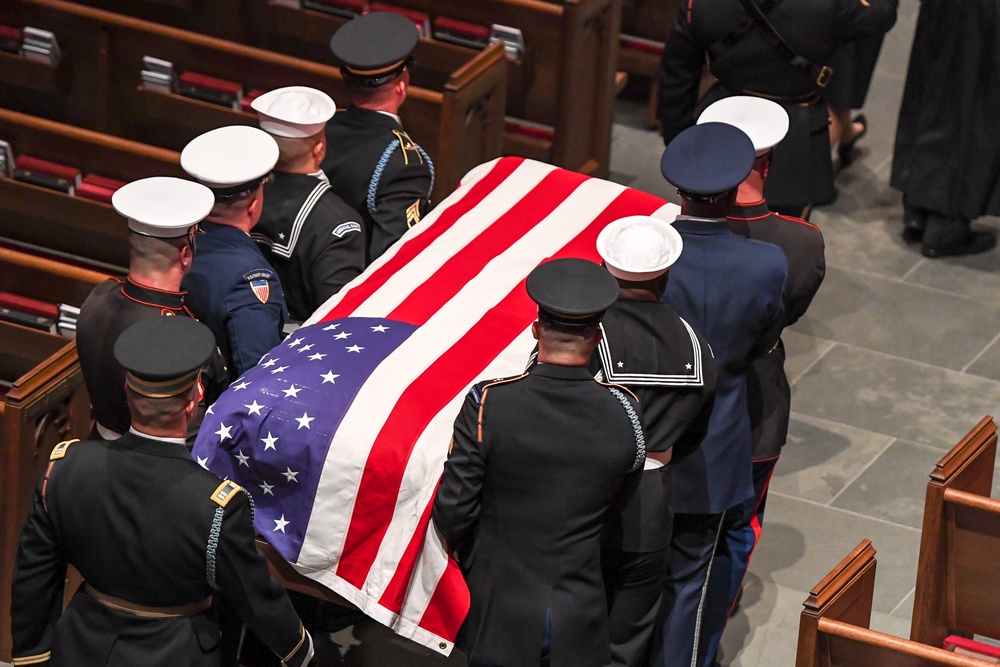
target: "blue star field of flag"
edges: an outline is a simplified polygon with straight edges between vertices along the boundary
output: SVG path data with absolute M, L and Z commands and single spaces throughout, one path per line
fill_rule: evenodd
M 378 318 L 346 318 L 300 328 L 230 386 L 207 412 L 192 453 L 198 463 L 220 476 L 240 484 L 255 499 L 255 526 L 287 561 L 297 561 L 328 451 L 336 431 L 358 393 L 373 371 L 417 329 L 414 325 Z

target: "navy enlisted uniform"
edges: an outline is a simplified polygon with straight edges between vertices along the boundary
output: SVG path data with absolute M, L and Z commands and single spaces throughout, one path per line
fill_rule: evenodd
M 829 116 L 822 92 L 833 73 L 828 66 L 836 45 L 889 31 L 896 19 L 897 0 L 748 0 L 758 7 L 787 48 L 780 47 L 770 32 L 735 0 L 687 0 L 678 11 L 675 24 L 663 51 L 659 73 L 660 90 L 658 109 L 666 144 L 695 121 L 699 111 L 720 98 L 733 95 L 754 95 L 779 102 L 791 117 L 788 138 L 775 153 L 765 195 L 772 208 L 801 215 L 812 205 L 831 202 L 835 196 L 828 130 Z M 699 83 L 706 58 L 716 82 L 702 100 L 698 100 Z
M 282 587 L 270 576 L 266 561 L 255 548 L 251 499 L 237 484 L 219 479 L 192 460 L 181 436 L 193 410 L 194 388 L 201 367 L 215 348 L 213 336 L 205 326 L 186 317 L 159 317 L 141 321 L 124 332 L 115 344 L 116 359 L 128 370 L 127 381 L 135 399 L 146 402 L 144 409 L 170 418 L 172 427 L 158 426 L 171 436 L 150 436 L 139 412 L 132 428 L 117 441 L 67 441 L 57 446 L 36 492 L 30 515 L 23 529 L 13 578 L 12 625 L 14 665 L 101 667 L 108 665 L 140 665 L 151 667 L 218 667 L 220 637 L 212 595 L 223 593 L 289 667 L 309 664 L 313 642 L 301 625 Z M 75 566 L 87 581 L 62 611 L 63 587 L 67 564 Z
M 527 292 L 539 306 L 539 321 L 532 326 L 539 340 L 539 363 L 522 376 L 480 382 L 471 389 L 456 420 L 453 441 L 433 507 L 433 521 L 457 556 L 470 590 L 471 606 L 456 643 L 470 656 L 470 665 L 550 665 L 554 667 L 602 667 L 609 662 L 609 633 L 600 564 L 600 539 L 605 517 L 629 476 L 643 468 L 645 447 L 637 401 L 624 386 L 598 383 L 584 365 L 597 341 L 600 316 L 617 298 L 617 286 L 609 274 L 594 263 L 578 259 L 559 259 L 538 266 L 527 278 Z M 580 365 L 564 365 L 550 354 L 551 340 L 559 340 Z
M 249 233 L 260 217 L 262 189 L 278 159 L 278 149 L 274 139 L 259 129 L 240 126 L 231 126 L 210 131 L 192 140 L 181 153 L 181 165 L 189 174 L 212 189 L 216 199 L 215 208 L 203 224 L 205 234 L 198 238 L 198 248 L 192 268 L 181 285 L 189 292 L 188 304 L 194 314 L 211 329 L 227 363 L 230 382 L 256 364 L 267 352 L 280 343 L 286 312 L 282 289 L 275 270 L 265 259 Z M 249 198 L 249 208 L 236 205 Z M 236 217 L 235 223 L 227 219 L 228 214 Z
M 83 304 L 78 322 L 76 345 L 95 420 L 95 436 L 114 440 L 127 431 L 131 420 L 125 393 L 125 370 L 114 357 L 113 346 L 119 335 L 131 325 L 144 319 L 163 316 L 195 317 L 185 305 L 186 292 L 158 288 L 145 283 L 164 278 L 162 269 L 149 276 L 140 256 L 131 262 L 130 273 L 125 279 L 110 279 L 96 286 Z M 115 192 L 112 203 L 116 210 L 128 220 L 130 234 L 146 237 L 145 245 L 158 240 L 164 244 L 160 251 L 185 239 L 189 248 L 188 256 L 194 253 L 196 225 L 211 211 L 214 200 L 210 190 L 202 185 L 181 179 L 166 177 L 153 177 L 129 183 Z M 202 375 L 207 405 L 214 401 L 226 384 L 226 368 L 220 353 L 216 350 L 207 363 Z M 177 263 L 172 268 L 182 272 L 187 259 L 182 259 L 183 250 L 169 251 Z M 192 435 L 196 434 L 198 420 L 194 420 Z
M 598 237 L 597 248 L 609 272 L 619 281 L 619 297 L 601 321 L 602 339 L 588 366 L 599 378 L 626 386 L 641 400 L 647 455 L 640 482 L 610 516 L 602 540 L 602 567 L 608 603 L 612 666 L 645 666 L 663 591 L 673 514 L 671 483 L 673 462 L 695 451 L 707 431 L 715 392 L 716 374 L 712 352 L 706 341 L 668 305 L 659 301 L 667 285 L 668 270 L 682 253 L 682 238 L 668 223 L 653 217 L 635 216 L 612 222 Z
M 677 136 L 665 150 L 660 164 L 664 177 L 678 189 L 682 199 L 682 213 L 673 224 L 684 240 L 684 252 L 671 269 L 664 301 L 706 338 L 714 353 L 719 380 L 708 432 L 699 448 L 676 464 L 673 481 L 674 523 L 668 577 L 663 606 L 664 626 L 655 648 L 653 665 L 709 667 L 715 655 L 709 650 L 724 629 L 730 608 L 725 595 L 711 595 L 707 575 L 718 566 L 729 572 L 731 554 L 726 537 L 740 515 L 737 510 L 753 495 L 751 432 L 746 389 L 746 371 L 752 361 L 766 354 L 776 343 L 784 321 L 782 296 L 787 270 L 784 254 L 777 246 L 733 235 L 725 219 L 739 186 L 750 172 L 754 161 L 753 143 L 741 130 L 722 123 L 707 123 L 689 128 Z
M 367 263 L 373 262 L 428 212 L 434 181 L 434 165 L 426 152 L 407 135 L 396 112 L 403 96 L 387 108 L 375 108 L 378 104 L 352 104 L 346 111 L 336 114 L 326 127 L 326 136 L 329 149 L 322 165 L 333 189 L 345 202 L 362 215 L 368 246 Z M 341 65 L 341 71 L 349 88 L 370 92 L 397 85 L 407 86 L 409 78 L 408 66 L 420 35 L 410 20 L 393 13 L 374 12 L 351 20 L 339 29 L 331 38 L 331 50 Z
M 281 283 L 291 319 L 303 322 L 322 304 L 362 272 L 365 266 L 366 243 L 360 215 L 333 192 L 324 173 L 319 167 L 326 150 L 324 128 L 336 109 L 333 100 L 323 92 L 308 87 L 294 86 L 271 91 L 254 99 L 252 106 L 257 111 L 261 128 L 276 139 L 279 149 L 279 159 L 272 182 L 264 186 L 264 205 L 260 220 L 251 235 L 260 246 L 266 258 L 276 270 Z
M 754 168 L 741 188 L 737 203 L 728 216 L 729 227 L 735 234 L 774 245 L 782 249 L 789 267 L 783 296 L 784 312 L 783 327 L 791 326 L 805 313 L 821 284 L 825 274 L 825 246 L 821 230 L 806 221 L 773 213 L 761 195 L 772 151 L 784 139 L 788 126 L 788 116 L 780 105 L 760 98 L 737 96 L 718 101 L 705 110 L 697 122 L 724 122 L 742 130 L 753 140 L 755 151 Z M 754 495 L 741 508 L 739 522 L 726 534 L 732 555 L 730 572 L 714 567 L 710 586 L 725 586 L 731 606 L 735 604 L 754 549 L 760 537 L 769 482 L 787 438 L 790 415 L 791 392 L 784 368 L 785 350 L 780 337 L 777 344 L 764 356 L 752 362 L 747 372 L 747 395 L 751 428 Z

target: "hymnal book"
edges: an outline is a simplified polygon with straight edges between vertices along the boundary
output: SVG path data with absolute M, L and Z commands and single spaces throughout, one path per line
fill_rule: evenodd
M 182 73 L 179 80 L 179 90 L 180 94 L 204 101 L 228 107 L 240 111 L 243 92 L 241 84 L 234 82 L 194 72 L 189 70 Z
M 61 52 L 55 36 L 52 32 L 35 28 L 29 26 L 24 28 L 22 32 L 21 55 L 29 59 L 40 61 L 53 65 L 58 62 Z
M 491 32 L 488 27 L 444 17 L 439 17 L 433 21 L 434 30 L 433 35 L 434 39 L 481 50 L 489 46 L 490 42 Z
M 251 104 L 256 98 L 265 93 L 265 91 L 261 89 L 252 89 L 244 94 L 241 103 L 242 110 L 249 113 L 257 113 L 252 108 Z
M 23 38 L 23 33 L 21 29 L 6 25 L 0 24 L 0 51 L 4 51 L 10 53 L 19 54 Z
M 552 141 L 555 137 L 555 130 L 553 127 L 514 117 L 505 117 L 505 131 L 510 132 L 537 139 Z
M 46 173 L 17 168 L 14 172 L 14 179 L 34 185 L 62 192 L 71 195 L 75 194 L 75 185 L 66 179 L 51 175 Z
M 21 169 L 39 172 L 65 179 L 71 182 L 75 186 L 80 184 L 81 177 L 81 173 L 79 169 L 73 167 L 26 155 L 22 155 L 16 159 L 16 168 Z
M 660 56 L 664 48 L 664 42 L 621 33 L 619 37 L 620 48 L 647 53 L 653 55 Z
M 56 333 L 56 322 L 49 318 L 39 316 L 14 309 L 4 307 L 0 307 L 0 320 L 6 321 L 36 329 L 53 333 Z
M 508 59 L 513 60 L 519 60 L 523 57 L 525 50 L 525 46 L 522 31 L 519 29 L 499 24 L 491 24 L 491 30 L 490 43 L 499 41 L 504 44 L 505 52 Z
M 126 185 L 126 182 L 94 174 L 89 174 L 83 177 L 82 182 L 115 191 Z
M 1000 664 L 1000 647 L 981 642 L 974 639 L 970 639 L 956 635 L 950 635 L 944 639 L 943 648 L 957 654 L 976 658 L 982 661 L 993 664 Z
M 177 79 L 172 62 L 149 56 L 143 56 L 143 69 L 140 75 L 143 88 L 168 93 L 174 93 L 177 89 Z
M 417 28 L 421 37 L 427 38 L 431 38 L 431 23 L 429 15 L 425 13 L 395 6 L 390 4 L 379 2 L 371 2 L 369 9 L 370 12 L 389 12 L 398 14 L 407 18 L 412 21 Z
M 302 8 L 310 9 L 350 19 L 368 12 L 368 5 L 367 0 L 301 0 L 301 4 Z
M 0 140 L 0 178 L 12 178 L 15 167 L 15 161 L 11 145 L 6 141 Z
M 76 196 L 87 199 L 107 204 L 111 204 L 114 191 L 88 182 L 81 182 L 76 189 Z
M 12 309 L 50 319 L 58 319 L 60 316 L 60 311 L 58 305 L 5 291 L 0 291 L 0 307 Z

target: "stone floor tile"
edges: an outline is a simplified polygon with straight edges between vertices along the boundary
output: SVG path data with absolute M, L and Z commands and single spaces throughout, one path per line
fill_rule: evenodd
M 941 457 L 941 450 L 930 446 L 895 439 L 867 468 L 829 504 L 833 506 L 884 519 L 917 529 L 921 529 L 928 477 Z M 922 469 L 926 472 L 920 475 L 917 471 Z
M 925 259 L 906 277 L 906 281 L 986 301 L 996 302 L 1000 301 L 1000 250 L 993 251 L 978 255 L 935 260 Z M 1000 218 L 984 217 L 976 220 L 975 227 L 1000 232 Z
M 785 495 L 826 504 L 832 500 L 895 440 L 891 437 L 796 413 L 791 420 L 788 440 L 773 475 L 770 488 Z
M 793 498 L 772 491 L 769 496 L 761 540 L 753 557 L 751 572 L 763 579 L 769 579 L 779 585 L 807 592 L 864 539 L 871 539 L 878 552 L 879 565 L 873 608 L 886 614 L 891 613 L 912 589 L 915 578 L 917 554 L 920 536 L 919 530 L 865 517 L 843 510 Z
M 911 590 L 907 596 L 897 607 L 892 613 L 892 616 L 905 619 L 909 622 L 912 617 L 914 598 L 914 590 Z M 909 634 L 907 631 L 906 637 L 908 638 Z
M 921 364 L 850 346 L 837 345 L 802 377 L 793 388 L 792 404 L 799 413 L 948 450 L 986 414 L 1000 415 L 1000 382 Z
M 637 129 L 616 123 L 613 130 L 613 141 L 610 165 L 612 173 L 635 177 L 627 185 L 663 198 L 676 200 L 676 190 L 662 178 L 659 165 L 663 147 L 662 141 L 655 133 Z
M 790 328 L 781 333 L 786 352 L 785 371 L 787 377 L 792 384 L 813 364 L 822 356 L 826 354 L 835 344 L 831 341 L 818 338 L 800 332 L 795 328 Z
M 730 620 L 721 641 L 719 659 L 720 665 L 734 667 L 791 667 L 795 661 L 799 620 L 803 603 L 808 596 L 809 592 L 778 585 L 768 579 L 764 579 L 751 572 L 746 579 L 744 593 L 740 608 Z
M 899 357 L 959 370 L 975 357 L 1000 331 L 1000 304 L 979 301 L 876 276 L 830 267 L 820 291 L 802 320 L 812 335 L 894 355 Z

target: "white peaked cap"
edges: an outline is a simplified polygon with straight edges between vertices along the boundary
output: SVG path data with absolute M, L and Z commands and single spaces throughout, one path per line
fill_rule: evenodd
M 683 244 L 680 234 L 668 223 L 658 218 L 649 216 L 630 216 L 610 223 L 599 235 L 597 241 L 597 249 L 612 276 L 626 280 L 642 281 L 654 278 L 664 273 L 681 255 Z
M 324 130 L 326 122 L 335 114 L 336 104 L 328 95 L 316 89 L 302 86 L 292 86 L 272 90 L 252 100 L 251 106 L 259 115 L 259 122 L 261 129 L 275 136 L 295 138 L 310 137 Z
M 706 108 L 698 119 L 697 123 L 718 122 L 724 123 L 737 127 L 751 138 L 757 156 L 764 155 L 783 140 L 788 131 L 789 121 L 787 112 L 777 103 L 766 99 L 750 96 L 734 96 L 719 100 Z
M 204 133 L 190 141 L 183 150 L 180 157 L 181 167 L 190 175 L 210 188 L 219 189 L 241 185 L 262 177 L 271 172 L 279 157 L 279 151 L 276 141 L 261 129 L 245 126 L 227 126 Z
M 173 238 L 184 236 L 190 228 L 204 219 L 211 211 L 215 203 L 215 196 L 208 187 L 192 181 L 170 177 L 151 177 L 131 182 L 115 191 L 112 197 L 112 204 L 117 212 L 127 218 L 130 230 L 137 233 L 158 238 Z

